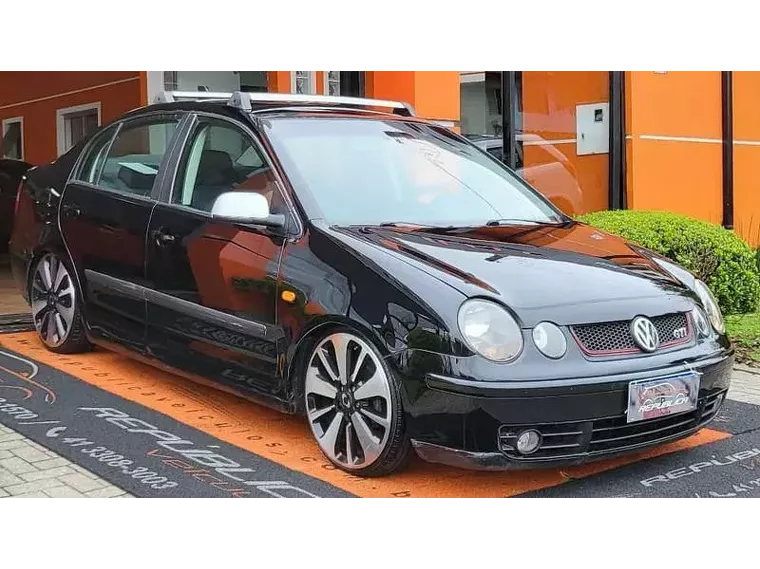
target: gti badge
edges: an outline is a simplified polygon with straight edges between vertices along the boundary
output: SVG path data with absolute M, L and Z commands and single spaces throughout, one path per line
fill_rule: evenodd
M 688 333 L 688 329 L 684 326 L 685 327 L 680 327 L 675 329 L 673 332 L 673 338 L 676 339 L 683 339 L 687 337 Z
M 636 344 L 645 352 L 653 352 L 658 348 L 660 341 L 658 331 L 652 322 L 646 317 L 639 316 L 632 321 L 630 327 L 633 338 Z

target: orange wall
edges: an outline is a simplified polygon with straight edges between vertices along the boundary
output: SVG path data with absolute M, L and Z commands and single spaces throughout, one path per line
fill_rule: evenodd
M 722 221 L 721 80 L 719 71 L 699 72 L 685 72 L 671 71 L 661 75 L 647 70 L 626 73 L 626 97 L 630 105 L 627 133 L 630 137 L 626 159 L 628 175 L 628 208 L 642 210 L 670 210 L 717 223 Z M 671 140 L 651 140 L 651 136 L 697 138 L 691 141 Z
M 582 192 L 582 199 L 569 214 L 575 214 L 607 209 L 609 191 L 608 154 L 577 156 L 576 151 L 576 104 L 607 102 L 609 98 L 609 73 L 604 71 L 562 72 L 545 72 L 523 71 L 522 75 L 523 131 L 536 134 L 547 140 L 574 140 L 569 142 L 555 144 L 555 148 L 567 157 L 575 170 L 573 174 Z M 526 169 L 541 163 L 541 149 L 527 144 L 524 148 L 524 162 Z M 551 187 L 541 187 L 541 182 L 536 182 L 537 189 L 548 195 L 557 192 L 557 186 L 550 175 L 543 183 Z
M 403 101 L 413 105 L 418 115 L 425 118 L 440 120 L 458 121 L 460 116 L 460 87 L 458 71 L 367 71 L 366 76 L 366 95 L 370 97 Z
M 734 152 L 734 226 L 737 232 L 754 246 L 760 245 L 760 179 L 757 166 L 760 161 L 760 72 L 733 72 Z
M 103 125 L 124 113 L 141 105 L 144 95 L 141 89 L 140 71 L 126 72 L 0 72 L 0 119 L 23 116 L 24 160 L 34 164 L 41 164 L 57 158 L 56 109 L 97 102 L 101 102 L 101 121 Z
M 291 89 L 291 71 L 268 71 L 267 74 L 268 88 L 270 92 L 285 93 L 289 93 Z

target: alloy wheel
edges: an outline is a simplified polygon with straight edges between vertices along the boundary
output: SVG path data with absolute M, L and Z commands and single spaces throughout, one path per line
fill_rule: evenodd
M 32 315 L 35 327 L 42 341 L 50 347 L 58 347 L 66 341 L 74 324 L 76 296 L 73 281 L 64 264 L 55 255 L 49 254 L 43 257 L 37 265 L 33 275 L 30 296 Z
M 351 470 L 366 468 L 378 460 L 386 446 L 391 431 L 392 409 L 390 380 L 374 350 L 361 339 L 349 333 L 335 333 L 322 340 L 313 352 L 306 372 L 305 391 L 307 416 L 313 433 L 322 451 L 329 458 L 343 467 Z

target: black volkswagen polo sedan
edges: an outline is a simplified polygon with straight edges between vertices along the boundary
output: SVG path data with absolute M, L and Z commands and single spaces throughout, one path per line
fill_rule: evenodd
M 640 449 L 691 435 L 716 416 L 728 388 L 733 355 L 718 306 L 707 287 L 688 272 L 649 251 L 569 219 L 500 162 L 450 130 L 417 118 L 407 105 L 389 101 L 291 95 L 194 93 L 164 95 L 164 101 L 133 111 L 101 129 L 53 163 L 29 170 L 20 185 L 10 249 L 15 277 L 30 305 L 39 338 L 52 351 L 70 353 L 101 345 L 290 413 L 303 413 L 322 452 L 338 467 L 362 477 L 400 470 L 413 450 L 426 460 L 466 467 L 492 469 L 570 464 Z

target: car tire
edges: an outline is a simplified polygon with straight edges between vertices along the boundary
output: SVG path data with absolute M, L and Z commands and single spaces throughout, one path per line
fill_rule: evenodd
M 68 263 L 53 253 L 46 253 L 37 260 L 30 274 L 29 281 L 29 299 L 34 327 L 40 339 L 47 349 L 55 353 L 70 354 L 88 351 L 91 347 L 85 333 L 85 328 L 80 309 L 81 295 L 78 290 L 73 271 Z
M 406 464 L 411 454 L 411 444 L 407 435 L 399 381 L 375 346 L 356 332 L 345 327 L 325 332 L 311 344 L 302 374 L 301 393 L 305 407 L 305 413 L 312 433 L 321 451 L 331 463 L 345 472 L 362 477 L 377 477 L 400 471 Z

